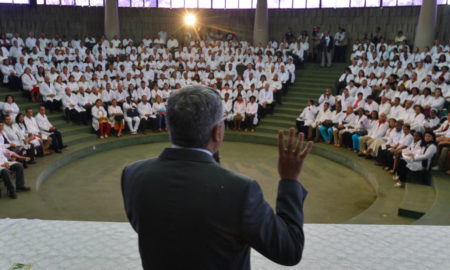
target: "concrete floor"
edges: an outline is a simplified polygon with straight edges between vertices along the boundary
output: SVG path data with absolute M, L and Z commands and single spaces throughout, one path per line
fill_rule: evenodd
M 39 196 L 43 202 L 40 208 L 36 208 L 26 217 L 44 219 L 104 221 L 126 221 L 120 189 L 120 177 L 123 167 L 134 161 L 155 156 L 169 143 L 157 143 L 128 147 L 105 152 L 79 160 L 59 169 L 46 180 L 39 191 Z M 359 214 L 369 207 L 375 199 L 375 194 L 371 187 L 362 176 L 345 167 L 316 155 L 310 155 L 305 165 L 301 178 L 302 182 L 309 192 L 305 205 L 306 222 L 313 223 L 342 223 Z M 220 151 L 223 166 L 254 178 L 260 183 L 267 201 L 274 207 L 276 198 L 278 177 L 276 169 L 277 155 L 276 147 L 271 146 L 231 142 L 225 142 Z M 26 198 L 21 196 L 20 201 L 25 204 Z

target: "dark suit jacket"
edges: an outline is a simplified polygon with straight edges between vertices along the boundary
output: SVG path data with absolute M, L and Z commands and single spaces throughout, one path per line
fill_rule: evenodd
M 250 246 L 273 261 L 285 265 L 295 265 L 300 261 L 304 244 L 303 221 L 303 202 L 307 192 L 297 180 L 284 179 L 280 181 L 276 206 L 276 214 L 264 199 L 261 189 L 257 182 L 220 166 L 207 154 L 200 151 L 184 149 L 167 148 L 156 158 L 139 161 L 127 166 L 122 172 L 122 190 L 126 212 L 132 226 L 138 234 L 140 255 L 144 269 L 250 269 Z

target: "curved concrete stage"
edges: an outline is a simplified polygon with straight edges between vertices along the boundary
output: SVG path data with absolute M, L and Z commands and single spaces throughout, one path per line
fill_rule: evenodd
M 327 145 L 317 144 L 313 148 L 312 153 L 328 159 L 355 171 L 363 176 L 374 189 L 376 196 L 375 201 L 363 212 L 345 221 L 339 222 L 351 223 L 374 224 L 410 224 L 415 220 L 408 218 L 400 217 L 397 215 L 398 207 L 402 200 L 404 191 L 392 188 L 392 181 L 388 181 L 385 172 L 375 172 L 373 165 L 341 149 L 336 149 Z M 163 133 L 161 134 L 150 135 L 127 136 L 119 138 L 111 138 L 107 140 L 94 140 L 84 144 L 75 145 L 71 147 L 62 155 L 53 155 L 45 159 L 39 160 L 39 165 L 33 165 L 27 172 L 27 179 L 31 179 L 28 175 L 35 175 L 37 180 L 27 184 L 34 184 L 37 191 L 39 190 L 43 182 L 54 172 L 58 169 L 76 160 L 105 151 L 122 147 L 159 142 L 168 142 L 168 135 Z M 276 145 L 276 135 L 260 133 L 250 134 L 235 132 L 227 132 L 225 137 L 227 141 L 254 143 L 272 145 Z M 26 217 L 25 210 L 21 211 L 21 201 L 20 198 L 12 203 L 12 199 L 5 204 L 18 210 L 11 215 L 9 210 L 1 216 L 20 217 Z M 45 202 L 49 198 L 44 198 L 41 192 L 32 192 L 21 196 L 34 196 Z M 37 203 L 32 207 L 45 207 L 44 204 Z M 91 196 L 97 196 L 95 193 Z

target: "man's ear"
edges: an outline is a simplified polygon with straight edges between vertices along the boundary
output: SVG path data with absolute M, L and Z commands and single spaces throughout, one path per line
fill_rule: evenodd
M 221 124 L 219 123 L 217 124 L 213 127 L 212 134 L 212 138 L 211 138 L 213 142 L 218 142 L 222 140 Z

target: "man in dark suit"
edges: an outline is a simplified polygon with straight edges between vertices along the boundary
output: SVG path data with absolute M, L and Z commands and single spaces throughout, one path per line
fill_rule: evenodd
M 307 192 L 297 180 L 304 161 L 312 146 L 310 142 L 302 151 L 303 133 L 300 134 L 296 146 L 294 137 L 295 129 L 290 129 L 287 147 L 284 146 L 283 130 L 279 132 L 279 156 L 278 169 L 280 177 L 276 209 L 276 214 L 264 199 L 260 186 L 256 181 L 222 167 L 215 162 L 212 154 L 217 152 L 223 140 L 224 134 L 223 111 L 221 98 L 214 90 L 201 86 L 190 86 L 182 89 L 170 97 L 167 108 L 167 121 L 173 147 L 163 150 L 159 157 L 135 162 L 124 169 L 122 175 L 122 189 L 126 213 L 139 238 L 139 249 L 144 269 L 250 269 L 250 246 L 274 262 L 285 265 L 295 265 L 300 261 L 304 245 L 303 218 L 303 203 Z

